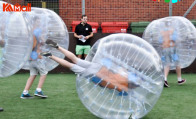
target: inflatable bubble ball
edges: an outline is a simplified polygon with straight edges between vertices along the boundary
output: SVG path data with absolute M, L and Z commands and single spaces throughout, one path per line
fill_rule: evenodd
M 21 69 L 25 62 L 29 59 L 30 53 L 32 49 L 32 45 L 33 41 L 30 27 L 26 20 L 23 16 L 21 12 L 5 12 L 1 11 L 2 9 L 2 4 L 6 2 L 4 2 L 0 1 L 0 22 L 1 20 L 0 27 L 0 77 L 6 77 L 11 75 L 15 73 L 19 70 Z
M 37 61 L 40 67 L 40 65 L 44 66 L 45 69 L 49 71 L 55 68 L 59 64 L 48 58 L 42 57 L 40 55 L 41 52 L 49 51 L 56 56 L 61 57 L 59 58 L 64 58 L 65 56 L 60 52 L 54 48 L 52 48 L 45 43 L 47 39 L 50 39 L 56 42 L 62 47 L 66 49 L 68 49 L 69 41 L 69 36 L 68 31 L 66 26 L 60 17 L 54 12 L 48 9 L 31 7 L 31 12 L 23 12 L 24 17 L 28 20 L 28 24 L 32 25 L 31 26 L 33 38 L 33 46 L 29 61 L 28 61 L 23 68 L 24 69 L 29 69 L 31 65 L 29 64 L 31 63 L 30 61 Z
M 178 16 L 175 16 L 171 17 L 167 17 L 152 21 L 147 27 L 143 35 L 143 38 L 151 44 L 152 44 L 159 54 L 162 60 L 164 66 L 169 66 L 171 70 L 174 69 L 178 66 L 182 68 L 188 67 L 195 59 L 196 55 L 196 29 L 192 23 L 187 19 L 183 17 Z
M 129 34 L 124 34 L 120 33 L 116 34 L 110 35 L 99 40 L 94 44 L 89 53 L 86 60 L 99 65 L 99 67 L 89 67 L 82 73 L 77 75 L 77 91 L 80 99 L 86 108 L 91 112 L 98 117 L 106 119 L 116 119 L 141 118 L 147 114 L 153 107 L 159 98 L 163 88 L 163 69 L 160 57 L 154 48 L 148 43 L 144 40 L 136 36 Z M 91 73 L 98 68 L 100 69 L 95 73 Z

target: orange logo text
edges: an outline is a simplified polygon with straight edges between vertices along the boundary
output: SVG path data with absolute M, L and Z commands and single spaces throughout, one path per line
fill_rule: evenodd
M 24 11 L 22 12 L 27 12 L 31 11 L 31 4 L 29 3 L 28 2 L 27 6 L 22 6 L 19 4 L 18 3 L 14 5 L 12 5 L 8 3 L 3 3 L 3 11 L 6 12 L 19 12 Z

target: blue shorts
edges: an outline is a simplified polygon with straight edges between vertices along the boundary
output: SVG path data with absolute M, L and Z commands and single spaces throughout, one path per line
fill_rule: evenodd
M 176 51 L 176 48 L 174 47 L 170 47 L 168 48 L 164 48 L 162 52 L 161 60 L 162 60 L 164 66 L 170 66 L 172 64 L 179 65 L 179 57 Z

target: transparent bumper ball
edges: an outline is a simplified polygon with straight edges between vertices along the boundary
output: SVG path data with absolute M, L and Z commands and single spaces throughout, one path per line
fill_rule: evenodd
M 39 64 L 42 64 L 47 71 L 49 71 L 53 69 L 57 66 L 58 66 L 58 63 L 48 58 L 44 57 L 40 57 L 39 54 L 42 52 L 50 51 L 53 54 L 58 57 L 63 58 L 65 57 L 64 54 L 63 54 L 54 48 L 53 48 L 49 46 L 45 43 L 47 39 L 53 40 L 53 41 L 58 43 L 58 45 L 66 49 L 68 49 L 69 41 L 69 37 L 66 25 L 64 23 L 60 17 L 54 12 L 48 9 L 31 7 L 31 12 L 25 12 L 23 13 L 24 17 L 28 20 L 28 22 L 31 26 L 33 37 L 34 41 L 31 55 L 30 56 L 30 60 L 39 62 Z M 24 69 L 29 69 L 30 67 L 30 62 L 27 62 L 23 68 Z
M 0 77 L 4 77 L 9 76 L 15 73 L 19 70 L 21 69 L 25 62 L 29 59 L 30 53 L 32 49 L 32 44 L 31 46 L 33 40 L 32 39 L 31 30 L 26 20 L 20 12 L 4 12 L 0 11 L 0 22 L 1 20 L 0 27 Z M 0 3 L 1 5 L 2 3 L 1 1 Z M 0 6 L 1 8 L 2 6 L 0 5 Z
M 147 27 L 143 35 L 143 39 L 144 39 L 154 46 L 161 58 L 164 66 L 170 66 L 171 70 L 176 68 L 176 66 L 180 66 L 181 68 L 185 68 L 189 66 L 194 60 L 196 56 L 196 29 L 192 23 L 187 19 L 183 17 L 178 16 L 174 16 L 172 17 L 167 17 L 152 21 Z
M 86 60 L 99 65 L 99 69 L 97 72 L 91 73 L 96 70 L 96 67 L 89 67 L 82 73 L 77 75 L 77 91 L 80 99 L 87 109 L 91 112 L 98 117 L 106 119 L 124 119 L 133 118 L 135 119 L 144 117 L 153 107 L 159 98 L 163 88 L 163 70 L 161 60 L 158 54 L 154 48 L 148 43 L 144 40 L 136 36 L 129 34 L 118 34 L 110 35 L 99 40 L 94 44 L 89 53 Z
M 0 2 L 0 12 L 3 12 L 3 4 L 7 4 L 7 2 L 1 1 Z

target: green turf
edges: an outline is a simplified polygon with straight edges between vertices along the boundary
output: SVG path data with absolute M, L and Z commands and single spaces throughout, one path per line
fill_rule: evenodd
M 46 99 L 41 99 L 37 98 L 24 100 L 19 98 L 24 87 L 27 79 L 29 75 L 27 74 L 19 74 L 8 77 L 0 79 L 0 107 L 3 107 L 5 111 L 0 113 L 0 119 L 99 119 L 92 114 L 83 106 L 78 97 L 75 86 L 75 80 L 76 76 L 72 74 L 49 74 L 43 88 L 44 93 L 50 96 Z M 168 80 L 170 88 L 164 88 L 163 92 L 160 98 L 157 103 L 152 110 L 148 115 L 143 118 L 146 119 L 195 119 L 196 115 L 195 111 L 196 109 L 196 105 L 195 101 L 196 97 L 196 74 L 184 74 L 183 77 L 187 79 L 187 83 L 181 86 L 178 86 L 176 76 L 175 74 L 170 74 Z M 36 79 L 30 91 L 30 94 L 33 94 L 38 82 L 38 79 Z

